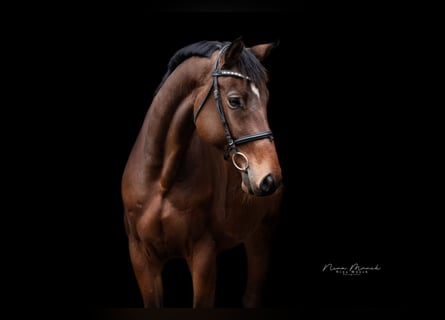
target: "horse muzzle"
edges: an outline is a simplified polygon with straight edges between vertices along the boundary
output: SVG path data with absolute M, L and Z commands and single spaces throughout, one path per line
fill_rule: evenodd
M 248 193 L 255 196 L 265 196 L 272 195 L 282 184 L 281 178 L 278 178 L 271 173 L 266 174 L 262 179 L 260 179 L 258 184 L 252 183 L 253 179 L 251 179 L 250 171 L 249 168 L 247 170 L 242 172 L 242 182 L 241 186 L 244 192 Z

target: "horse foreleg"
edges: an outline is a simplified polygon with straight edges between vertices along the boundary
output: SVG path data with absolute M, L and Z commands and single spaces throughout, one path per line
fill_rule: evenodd
M 259 307 L 261 304 L 262 291 L 267 275 L 269 264 L 271 242 L 271 231 L 265 226 L 263 226 L 250 236 L 244 243 L 246 251 L 247 261 L 247 281 L 245 293 L 243 297 L 243 305 L 247 308 L 252 308 Z
M 193 245 L 192 254 L 187 259 L 188 264 L 192 275 L 193 291 L 193 308 L 200 308 L 202 307 L 209 308 L 214 306 L 216 279 L 216 250 L 214 240 L 209 236 L 200 240 Z
M 131 261 L 138 285 L 142 295 L 144 307 L 147 308 L 151 307 L 158 308 L 163 307 L 163 300 L 162 269 L 161 264 L 157 258 L 150 255 L 148 251 L 143 247 L 141 243 L 135 240 L 130 240 L 129 245 L 129 249 Z

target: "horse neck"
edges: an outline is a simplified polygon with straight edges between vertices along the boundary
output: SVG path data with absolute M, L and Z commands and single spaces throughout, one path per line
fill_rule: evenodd
M 202 75 L 196 74 L 196 70 L 202 70 L 210 75 L 210 62 L 202 58 L 190 58 L 180 65 L 167 79 L 155 97 L 150 107 L 145 120 L 143 128 L 144 136 L 144 153 L 147 160 L 148 177 L 155 179 L 159 179 L 162 189 L 168 190 L 177 172 L 180 161 L 188 146 L 193 132 L 195 128 L 193 121 L 193 105 L 195 101 L 197 88 L 201 85 Z

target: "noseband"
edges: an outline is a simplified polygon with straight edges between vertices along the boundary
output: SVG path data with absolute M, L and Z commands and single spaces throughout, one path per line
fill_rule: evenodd
M 224 159 L 227 160 L 231 151 L 233 151 L 232 162 L 237 169 L 244 172 L 248 170 L 248 158 L 242 153 L 238 151 L 236 147 L 241 144 L 266 138 L 273 140 L 273 133 L 269 130 L 247 135 L 235 139 L 232 135 L 225 116 L 222 105 L 218 82 L 218 77 L 225 76 L 235 77 L 252 81 L 249 77 L 237 72 L 219 69 L 219 63 L 222 53 L 228 48 L 229 44 L 222 47 L 215 62 L 214 70 L 212 74 L 213 82 L 206 95 L 194 115 L 194 119 L 195 125 L 198 116 L 206 101 L 210 95 L 210 92 L 213 90 L 217 111 L 224 129 L 228 144 L 224 155 Z M 237 159 L 242 158 L 244 163 L 241 165 L 238 164 Z

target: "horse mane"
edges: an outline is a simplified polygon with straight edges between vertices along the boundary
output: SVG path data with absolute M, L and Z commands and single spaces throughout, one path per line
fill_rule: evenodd
M 204 40 L 202 41 L 196 42 L 179 49 L 170 59 L 168 65 L 167 70 L 162 79 L 161 82 L 155 91 L 155 95 L 156 95 L 166 80 L 176 68 L 176 67 L 189 58 L 194 56 L 205 57 L 209 58 L 215 50 L 218 50 L 230 42 L 208 41 Z M 239 65 L 240 72 L 250 77 L 257 86 L 262 82 L 264 82 L 267 78 L 267 72 L 263 65 L 261 64 L 251 52 L 247 50 L 243 50 Z

